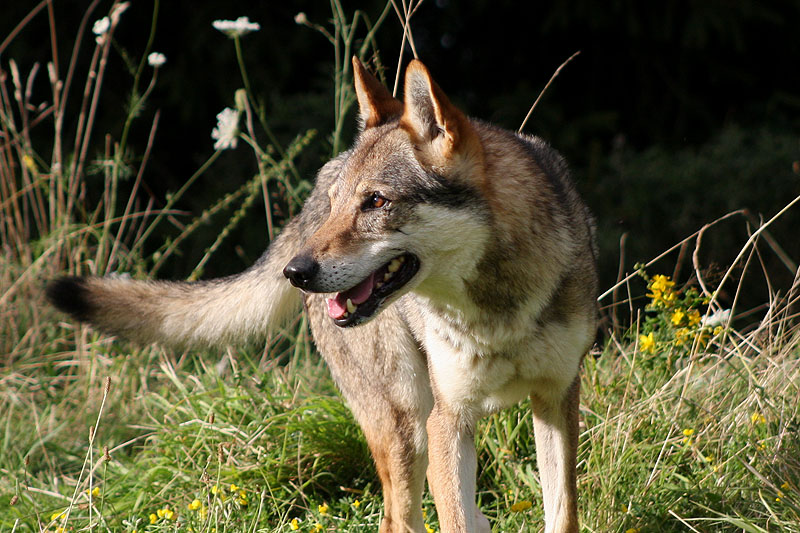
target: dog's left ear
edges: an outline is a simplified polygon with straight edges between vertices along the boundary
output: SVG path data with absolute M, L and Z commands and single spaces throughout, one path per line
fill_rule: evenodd
M 415 59 L 409 65 L 406 70 L 404 90 L 404 111 L 401 123 L 414 137 L 414 141 L 419 144 L 435 143 L 441 155 L 448 158 L 462 149 L 471 138 L 472 128 L 464 114 L 452 104 L 439 86 L 432 78 L 428 70 L 423 63 Z
M 399 116 L 403 110 L 402 104 L 390 94 L 388 90 L 381 84 L 379 80 L 368 71 L 357 57 L 353 56 L 352 61 L 354 72 L 355 89 L 359 108 L 359 121 L 361 130 L 381 125 L 390 120 Z

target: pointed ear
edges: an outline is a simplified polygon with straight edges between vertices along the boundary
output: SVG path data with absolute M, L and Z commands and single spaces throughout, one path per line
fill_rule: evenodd
M 403 106 L 398 100 L 394 98 L 378 79 L 367 70 L 357 57 L 353 56 L 352 60 L 356 93 L 359 109 L 359 119 L 361 130 L 381 125 L 389 120 L 398 116 L 402 113 Z
M 415 59 L 408 66 L 405 77 L 404 96 L 405 103 L 402 124 L 415 135 L 417 142 L 430 142 L 443 135 L 444 145 L 448 151 L 455 151 L 471 130 L 471 126 L 462 112 L 452 104 L 438 85 L 431 77 L 430 73 L 423 63 Z

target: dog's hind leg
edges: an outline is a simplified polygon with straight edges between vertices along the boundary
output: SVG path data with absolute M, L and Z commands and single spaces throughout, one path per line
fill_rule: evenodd
M 540 473 L 545 516 L 545 533 L 578 533 L 576 471 L 576 462 L 578 439 L 579 380 L 577 376 L 564 394 L 546 397 L 542 394 L 535 393 L 531 395 L 537 460 Z

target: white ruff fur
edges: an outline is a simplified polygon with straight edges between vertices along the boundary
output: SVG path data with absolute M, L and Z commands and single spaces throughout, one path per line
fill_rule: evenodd
M 462 333 L 463 329 L 454 327 L 420 298 L 423 311 L 425 347 L 429 355 L 431 373 L 439 391 L 449 404 L 457 406 L 476 417 L 510 406 L 528 397 L 532 391 L 538 391 L 545 397 L 564 390 L 577 372 L 580 361 L 578 355 L 589 340 L 585 322 L 568 325 L 553 325 L 533 336 L 530 328 L 523 330 L 517 339 L 509 338 L 505 331 L 493 339 L 491 336 L 480 338 Z
M 463 308 L 467 303 L 464 282 L 475 275 L 478 262 L 485 251 L 490 234 L 486 224 L 481 220 L 476 220 L 474 213 L 438 206 L 423 204 L 416 208 L 417 221 L 405 225 L 402 229 L 408 236 L 408 248 L 420 257 L 421 265 L 413 287 L 415 294 L 421 295 L 457 308 Z
M 540 391 L 544 397 L 561 392 L 570 384 L 578 369 L 581 353 L 591 334 L 582 318 L 563 324 L 549 324 L 545 327 L 537 326 L 536 319 L 548 304 L 550 295 L 536 293 L 523 303 L 511 321 L 486 320 L 486 311 L 477 307 L 469 298 L 465 289 L 465 281 L 477 275 L 477 265 L 483 255 L 489 236 L 486 226 L 475 222 L 473 214 L 453 209 L 423 205 L 418 208 L 421 229 L 411 233 L 418 244 L 430 241 L 452 243 L 451 247 L 443 251 L 440 243 L 435 250 L 418 249 L 423 265 L 418 277 L 424 279 L 412 290 L 422 319 L 424 344 L 429 357 L 431 374 L 448 405 L 457 406 L 472 418 L 512 405 L 528 397 L 532 391 Z

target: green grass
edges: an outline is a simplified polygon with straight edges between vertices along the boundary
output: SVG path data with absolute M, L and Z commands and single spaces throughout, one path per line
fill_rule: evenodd
M 305 532 L 318 523 L 326 530 L 371 531 L 379 525 L 381 506 L 379 487 L 360 431 L 336 392 L 322 362 L 309 347 L 304 321 L 299 321 L 273 349 L 177 354 L 111 341 L 81 326 L 63 322 L 35 293 L 16 302 L 15 318 L 36 331 L 35 337 L 20 335 L 0 374 L 0 411 L 3 430 L 0 445 L 0 529 L 53 530 L 58 527 L 99 530 L 289 531 L 295 517 Z M 590 354 L 583 367 L 579 492 L 584 531 L 800 531 L 800 407 L 800 359 L 796 331 L 780 330 L 774 322 L 743 335 L 731 329 L 691 356 L 674 346 L 652 353 L 642 351 L 628 338 L 612 339 L 603 351 Z M 541 525 L 541 506 L 529 408 L 524 404 L 487 418 L 478 429 L 480 503 L 497 531 L 527 530 Z M 436 529 L 435 511 L 429 498 L 425 502 L 429 525 Z M 171 509 L 173 518 L 148 518 L 160 510 Z M 512 512 L 513 503 L 531 501 L 531 508 Z M 50 520 L 53 515 L 68 509 L 68 519 Z M 87 490 L 100 489 L 90 502 Z M 201 508 L 189 508 L 196 499 Z
M 180 235 L 144 256 L 142 243 L 174 216 L 173 205 L 217 159 L 216 151 L 159 210 L 133 202 L 139 182 L 147 177 L 147 154 L 132 154 L 125 144 L 131 122 L 154 118 L 142 110 L 150 90 L 135 91 L 149 71 L 141 67 L 131 71 L 134 89 L 120 145 L 104 150 L 89 142 L 91 103 L 103 87 L 93 84 L 82 101 L 75 91 L 70 106 L 52 108 L 40 117 L 22 116 L 26 101 L 2 100 L 0 180 L 0 505 L 1 531 L 304 531 L 376 531 L 381 519 L 380 489 L 363 437 L 314 349 L 303 316 L 265 344 L 219 352 L 174 353 L 110 339 L 65 319 L 43 301 L 43 281 L 60 273 L 128 271 L 143 277 L 156 272 L 170 254 L 179 253 L 184 237 L 203 224 L 214 224 L 219 234 L 191 276 L 197 276 L 255 201 L 280 189 L 286 213 L 295 210 L 310 184 L 299 177 L 292 160 L 313 140 L 308 132 L 286 147 L 277 146 L 250 88 L 237 99 L 242 139 L 259 172 L 184 225 Z M 736 302 L 740 282 L 766 287 L 760 310 L 735 309 L 736 321 L 716 331 L 672 323 L 675 305 L 704 312 L 722 291 L 697 267 L 678 304 L 661 305 L 653 298 L 632 324 L 617 325 L 607 342 L 588 356 L 583 367 L 579 461 L 580 514 L 586 532 L 749 532 L 800 531 L 800 342 L 795 318 L 796 288 L 773 287 L 756 269 L 764 255 L 780 249 L 756 239 L 741 244 L 734 277 L 724 277 L 728 306 Z M 525 403 L 485 419 L 477 430 L 479 503 L 497 532 L 541 529 L 542 513 L 530 410 Z M 340 66 L 356 47 L 356 21 L 364 22 L 363 53 L 376 29 L 361 12 L 349 22 L 336 2 L 336 30 L 326 34 L 335 42 Z M 634 277 L 603 298 L 604 313 L 644 299 L 646 291 Z M 353 98 L 345 70 L 336 82 L 337 120 L 331 138 L 337 140 Z M 34 146 L 29 130 L 60 118 L 67 124 L 80 124 L 80 131 L 59 130 L 50 146 Z M 91 171 L 106 191 L 94 205 L 81 204 L 80 188 Z M 102 154 L 95 162 L 58 151 L 74 146 L 81 152 Z M 430 496 L 423 501 L 428 525 L 439 528 Z M 130 198 L 117 197 L 123 179 L 135 182 Z M 2 94 L 15 95 L 12 77 L 5 77 Z M 709 243 L 720 230 L 713 227 L 702 236 Z M 668 256 L 649 268 L 666 269 Z M 127 58 L 147 57 L 148 48 Z M 710 292 L 699 290 L 698 275 Z M 241 64 L 241 42 L 234 47 Z M 618 296 L 627 287 L 627 300 Z

